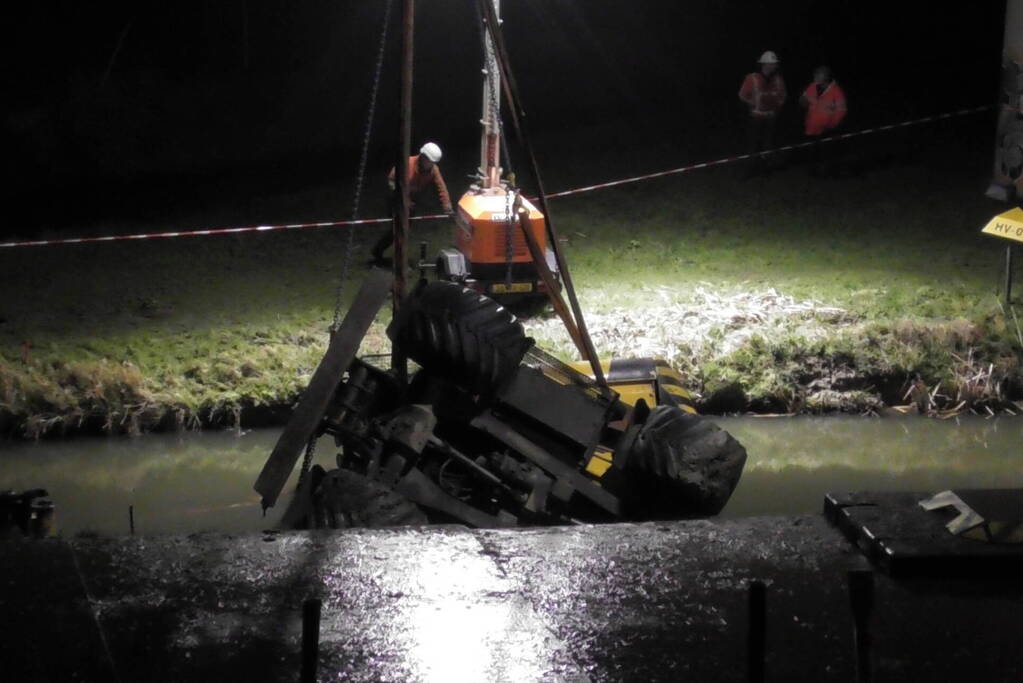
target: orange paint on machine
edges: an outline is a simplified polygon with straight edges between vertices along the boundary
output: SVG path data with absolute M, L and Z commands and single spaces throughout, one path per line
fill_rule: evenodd
M 464 194 L 458 203 L 458 229 L 456 233 L 457 247 L 471 264 L 489 264 L 528 263 L 532 261 L 514 206 L 510 204 L 510 195 L 502 187 L 491 190 L 470 191 Z M 528 199 L 520 198 L 520 209 L 528 212 L 529 229 L 540 246 L 545 249 L 547 241 L 543 214 Z

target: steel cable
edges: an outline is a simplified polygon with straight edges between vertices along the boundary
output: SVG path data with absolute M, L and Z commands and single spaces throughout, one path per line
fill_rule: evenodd
M 360 161 L 357 174 L 351 217 L 352 222 L 357 220 L 361 201 L 361 195 L 364 182 L 376 105 L 385 53 L 386 42 L 393 0 L 387 0 L 386 3 L 373 81 L 364 132 Z M 344 284 L 347 279 L 351 264 L 351 258 L 355 247 L 354 238 L 355 228 L 349 225 L 347 232 L 345 247 L 336 291 L 333 321 L 330 327 L 332 333 L 337 330 L 340 324 Z

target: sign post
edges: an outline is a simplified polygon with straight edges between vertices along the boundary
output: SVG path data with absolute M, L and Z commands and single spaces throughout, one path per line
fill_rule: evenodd
M 1011 303 L 1011 296 L 1013 272 L 1013 242 L 1023 242 L 1023 209 L 1018 207 L 997 215 L 989 221 L 981 232 L 1011 241 L 1006 247 L 1005 266 L 1005 300 L 1007 305 Z

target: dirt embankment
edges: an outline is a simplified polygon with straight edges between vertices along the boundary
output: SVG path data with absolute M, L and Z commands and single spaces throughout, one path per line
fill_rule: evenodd
M 982 320 L 871 322 L 848 310 L 788 296 L 771 289 L 722 293 L 709 287 L 698 287 L 682 295 L 668 288 L 652 288 L 643 294 L 655 305 L 599 309 L 595 304 L 586 319 L 599 353 L 605 357 L 663 357 L 683 373 L 703 413 L 826 413 L 882 414 L 893 411 L 949 416 L 966 411 L 1015 413 L 1023 409 L 1023 374 L 1016 327 L 1011 317 L 995 316 Z M 188 361 L 180 373 L 147 372 L 131 362 L 111 360 L 60 362 L 37 360 L 28 352 L 0 363 L 0 434 L 32 438 L 73 433 L 140 433 L 153 430 L 257 427 L 283 424 L 326 346 L 325 336 L 307 334 L 235 342 L 209 356 Z M 556 316 L 525 320 L 527 331 L 542 347 L 566 357 L 576 356 L 566 332 Z M 381 327 L 375 326 L 363 346 L 362 353 L 385 352 L 387 343 Z
M 842 308 L 780 294 L 773 289 L 722 294 L 700 286 L 683 297 L 668 288 L 650 288 L 647 293 L 657 306 L 616 308 L 586 316 L 598 353 L 609 357 L 652 356 L 664 358 L 684 373 L 704 412 L 713 414 L 746 412 L 791 414 L 833 412 L 879 414 L 889 410 L 946 416 L 972 410 L 983 413 L 1020 411 L 1023 392 L 1020 349 L 1023 339 L 1012 339 L 1019 330 L 1002 315 L 979 323 L 966 320 L 877 322 Z M 557 319 L 527 321 L 527 330 L 543 345 L 571 354 L 571 341 Z

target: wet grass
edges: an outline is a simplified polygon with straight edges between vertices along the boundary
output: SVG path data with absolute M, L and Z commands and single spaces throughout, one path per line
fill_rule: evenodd
M 934 391 L 933 408 L 949 408 L 967 398 L 970 405 L 1000 407 L 1021 395 L 1019 328 L 998 300 L 1004 244 L 978 234 L 986 219 L 1005 208 L 982 197 L 990 166 L 989 150 L 950 135 L 941 153 L 907 148 L 898 165 L 860 157 L 849 160 L 849 178 L 811 178 L 797 163 L 763 177 L 741 180 L 739 168 L 725 167 L 557 200 L 552 205 L 585 307 L 600 311 L 657 305 L 650 288 L 673 290 L 681 300 L 696 285 L 724 292 L 767 290 L 846 309 L 850 320 L 822 338 L 806 336 L 797 326 L 768 338 L 756 336 L 728 355 L 693 358 L 686 368 L 692 387 L 711 399 L 724 388 L 741 389 L 742 401 L 724 408 L 768 411 L 861 410 L 901 401 L 916 382 Z M 243 416 L 290 405 L 301 390 L 325 349 L 343 251 L 343 230 L 325 230 L 13 250 L 0 253 L 5 295 L 0 306 L 0 432 L 34 435 L 80 429 L 116 432 L 212 424 L 233 425 Z M 415 232 L 435 249 L 448 243 L 447 226 L 416 224 Z M 302 191 L 303 204 L 336 205 L 332 187 Z M 367 255 L 364 245 L 357 252 L 343 299 L 353 294 Z M 364 344 L 364 351 L 384 351 L 383 319 Z M 130 227 L 137 231 L 169 228 L 158 220 Z M 567 171 L 547 184 L 557 190 L 573 178 Z M 359 239 L 366 246 L 379 229 L 371 226 Z M 190 222 L 197 227 L 213 223 L 203 214 Z M 297 206 L 291 196 L 279 199 L 282 206 Z

